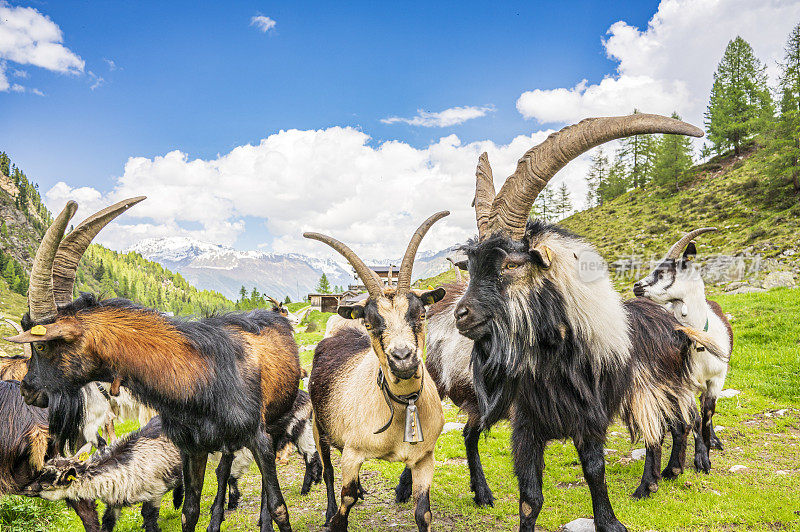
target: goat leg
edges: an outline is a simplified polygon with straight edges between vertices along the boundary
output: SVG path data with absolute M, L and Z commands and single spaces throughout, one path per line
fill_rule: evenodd
M 705 393 L 701 398 L 701 418 L 696 419 L 695 428 L 695 467 L 697 470 L 709 474 L 711 466 L 709 453 L 711 445 L 711 429 L 710 431 L 711 419 L 715 410 L 715 401 L 708 398 Z
M 238 478 L 230 477 L 228 481 L 228 510 L 234 510 L 238 508 L 240 497 L 240 492 L 238 486 Z
M 160 532 L 160 529 L 158 525 L 158 519 L 160 511 L 160 499 L 152 502 L 143 502 L 141 510 L 145 532 Z
M 709 391 L 701 395 L 701 404 L 705 410 L 706 405 L 710 406 L 711 413 L 708 418 L 708 423 L 710 435 L 710 443 L 709 450 L 712 449 L 723 450 L 723 446 L 715 431 L 713 423 L 713 416 L 715 412 L 718 391 L 723 387 L 720 383 L 717 387 L 716 382 L 712 381 L 709 385 Z
M 491 490 L 488 485 L 482 466 L 478 447 L 481 431 L 479 427 L 479 420 L 476 415 L 475 418 L 471 417 L 465 426 L 463 432 L 466 450 L 466 454 L 470 476 L 470 485 L 471 489 L 474 493 L 474 500 L 478 506 L 494 506 L 494 498 Z
M 314 434 L 319 454 L 321 458 L 323 466 L 323 479 L 326 487 L 327 499 L 327 503 L 325 519 L 325 527 L 329 526 L 331 520 L 337 510 L 336 497 L 335 499 L 334 475 L 330 452 L 330 445 L 326 435 L 320 431 L 316 423 L 314 425 Z
M 574 440 L 582 466 L 583 472 L 591 493 L 595 527 L 598 532 L 627 532 L 627 528 L 616 518 L 608 496 L 607 487 L 605 480 L 605 461 L 602 441 L 591 439 Z M 656 470 L 661 468 L 660 463 Z M 658 449 L 660 458 L 660 445 Z
M 194 532 L 200 513 L 200 504 L 208 454 L 203 452 L 193 453 L 188 453 L 182 452 L 183 470 L 184 500 L 182 514 L 182 532 Z
M 216 469 L 217 485 L 217 490 L 216 495 L 211 507 L 211 515 L 210 522 L 206 532 L 218 532 L 224 517 L 224 511 L 225 497 L 230 476 L 232 462 L 234 457 L 233 453 L 223 453 Z
M 100 523 L 96 508 L 96 504 L 93 500 L 81 499 L 75 500 L 67 499 L 66 503 L 73 509 L 80 519 L 86 532 L 100 532 Z
M 342 474 L 341 504 L 337 512 L 330 521 L 330 532 L 343 532 L 347 530 L 349 512 L 353 505 L 357 502 L 358 498 L 360 482 L 359 479 L 359 472 L 364 460 L 362 457 L 350 448 L 346 447 L 342 450 L 340 463 Z
M 636 499 L 641 499 L 646 498 L 658 490 L 658 483 L 662 475 L 660 471 L 661 467 L 662 443 L 646 446 L 646 455 L 644 469 L 640 484 L 632 495 Z M 673 446 L 673 453 L 675 448 Z
M 544 467 L 544 442 L 535 438 L 533 429 L 523 420 L 515 420 L 512 432 L 512 449 L 515 473 L 518 479 L 519 497 L 520 532 L 534 532 L 536 527 L 536 521 L 543 505 L 542 478 Z
M 306 465 L 304 477 L 301 489 L 301 495 L 305 495 L 309 493 L 312 484 L 321 482 L 322 463 L 318 452 L 315 452 L 309 457 L 304 456 L 304 460 Z
M 410 468 L 407 465 L 400 476 L 397 486 L 395 488 L 395 501 L 398 505 L 406 502 L 411 498 L 412 492 L 412 473 Z
M 413 491 L 415 501 L 416 499 L 415 519 L 419 532 L 430 532 L 431 528 L 432 516 L 430 505 L 430 490 L 432 483 L 434 471 L 434 466 L 433 451 L 428 453 L 412 467 Z
M 121 508 L 116 506 L 107 506 L 102 518 L 101 532 L 112 532 L 114 529 L 121 513 Z
M 260 519 L 260 526 L 261 532 L 269 532 L 273 530 L 272 521 L 276 523 L 281 532 L 291 532 L 291 528 L 288 511 L 278 483 L 275 461 L 276 457 L 273 436 L 269 434 L 261 426 L 249 448 L 252 453 L 260 470 L 262 479 L 262 489 Z
M 691 424 L 687 424 L 683 420 L 677 419 L 670 423 L 670 428 L 673 444 L 672 449 L 668 463 L 662 472 L 663 479 L 673 479 L 682 474 L 685 466 L 686 452 L 688 445 L 688 438 L 692 428 Z

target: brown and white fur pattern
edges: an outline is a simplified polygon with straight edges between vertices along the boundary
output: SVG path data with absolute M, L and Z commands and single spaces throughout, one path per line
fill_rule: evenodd
M 442 405 L 435 384 L 422 362 L 425 340 L 424 324 L 425 312 L 424 305 L 433 303 L 445 295 L 443 288 L 425 293 L 414 291 L 395 297 L 394 289 L 389 288 L 377 301 L 371 298 L 356 306 L 339 308 L 339 315 L 360 321 L 363 327 L 343 327 L 334 335 L 321 341 L 316 349 L 309 385 L 315 420 L 315 437 L 323 463 L 328 500 L 326 522 L 333 531 L 346 530 L 349 510 L 363 494 L 359 479 L 359 472 L 364 460 L 377 459 L 404 463 L 411 469 L 413 495 L 416 502 L 415 519 L 419 530 L 430 530 L 432 520 L 429 493 L 433 477 L 435 444 L 444 424 Z M 393 423 L 382 433 L 374 433 L 386 423 L 390 414 L 383 394 L 376 381 L 379 370 L 383 372 L 390 391 L 397 396 L 421 392 L 416 402 L 424 440 L 415 444 L 404 442 L 405 422 L 405 407 L 395 402 Z M 341 507 L 336 504 L 330 455 L 331 445 L 341 451 L 342 486 Z
M 716 408 L 716 401 L 724 386 L 733 346 L 732 328 L 718 303 L 706 299 L 705 285 L 699 270 L 693 262 L 696 252 L 695 244 L 690 242 L 679 260 L 665 259 L 647 276 L 634 285 L 634 295 L 652 300 L 671 312 L 681 324 L 703 331 L 708 323 L 707 335 L 719 346 L 719 356 L 702 345 L 694 345 L 691 351 L 692 360 L 691 377 L 701 394 L 701 415 L 700 427 L 696 427 L 695 465 L 698 470 L 708 472 L 710 467 L 708 452 L 711 448 L 722 449 L 722 445 L 714 431 L 712 419 Z

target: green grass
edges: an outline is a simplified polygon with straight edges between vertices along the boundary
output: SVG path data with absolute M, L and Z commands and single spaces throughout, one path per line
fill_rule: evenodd
M 613 425 L 608 437 L 607 478 L 611 500 L 618 517 L 632 531 L 654 531 L 800 530 L 800 354 L 800 289 L 780 289 L 765 293 L 718 297 L 724 309 L 734 317 L 735 347 L 726 388 L 741 390 L 741 395 L 719 401 L 715 421 L 726 450 L 712 452 L 712 474 L 697 474 L 690 468 L 677 481 L 662 482 L 659 491 L 645 502 L 630 499 L 643 470 L 643 462 L 630 459 L 631 451 L 642 445 L 629 443 L 624 426 Z M 494 508 L 479 509 L 472 503 L 463 441 L 459 430 L 443 434 L 436 443 L 436 470 L 432 494 L 433 526 L 439 530 L 512 530 L 517 526 L 518 494 L 511 459 L 508 423 L 500 423 L 479 443 L 487 479 L 497 499 Z M 543 530 L 555 531 L 565 523 L 579 517 L 592 517 L 591 500 L 572 443 L 555 441 L 547 448 L 544 481 L 545 504 L 538 522 Z M 394 505 L 392 489 L 403 466 L 399 464 L 372 461 L 363 468 L 363 482 L 369 495 L 351 511 L 351 530 L 415 530 L 412 504 Z M 80 530 L 79 521 L 64 504 L 10 497 L 0 500 L 0 530 Z M 304 467 L 296 454 L 278 469 L 294 530 L 320 530 L 325 508 L 325 488 L 318 484 L 306 498 L 298 495 Z M 239 510 L 228 513 L 222 530 L 253 530 L 257 520 L 260 486 L 257 470 L 254 465 L 242 481 L 243 501 Z M 212 464 L 206 474 L 199 531 L 208 524 L 208 511 L 216 486 Z M 169 494 L 163 502 L 160 524 L 165 532 L 180 531 L 180 513 L 172 507 Z M 321 340 L 322 332 L 297 334 L 303 365 L 309 369 L 313 352 L 307 348 Z M 142 521 L 138 508 L 125 509 L 117 531 L 138 531 Z M 465 418 L 447 400 L 445 404 L 446 420 L 464 422 Z M 733 464 L 749 467 L 745 473 L 729 473 Z M 339 470 L 334 456 L 338 489 Z M 691 445 L 687 465 L 693 458 Z

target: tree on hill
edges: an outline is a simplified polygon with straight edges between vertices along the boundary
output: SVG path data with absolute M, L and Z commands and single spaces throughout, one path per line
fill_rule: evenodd
M 800 23 L 792 31 L 786 44 L 784 61 L 780 66 L 781 71 L 778 86 L 779 112 L 776 124 L 768 139 L 766 153 L 768 174 L 774 179 L 783 179 L 791 183 L 795 193 L 800 193 Z
M 608 158 L 600 146 L 592 155 L 590 159 L 591 163 L 586 179 L 588 188 L 587 195 L 587 207 L 599 206 L 603 206 L 603 198 L 600 192 L 604 187 L 607 176 Z
M 653 180 L 657 185 L 668 186 L 674 183 L 676 192 L 679 186 L 679 180 L 686 170 L 692 166 L 692 148 L 690 138 L 682 135 L 663 135 L 655 142 L 655 154 L 652 171 Z M 673 113 L 672 118 L 681 119 L 677 113 Z
M 291 300 L 289 296 L 287 295 L 284 301 L 285 304 L 290 304 L 291 302 Z
M 325 294 L 331 293 L 331 286 L 329 281 L 325 273 L 323 273 L 318 282 L 316 289 L 318 293 Z
M 755 133 L 761 130 L 773 115 L 773 107 L 767 83 L 766 68 L 755 55 L 749 43 L 739 36 L 729 42 L 715 73 L 708 107 L 705 116 L 709 138 L 718 154 L 732 147 L 737 156 L 740 152 L 742 143 Z
M 608 176 L 603 188 L 599 191 L 605 202 L 609 201 L 627 192 L 630 184 L 623 159 L 618 153 L 608 170 Z
M 0 173 L 5 174 L 3 175 L 10 176 L 10 159 L 5 152 L 0 152 Z
M 562 182 L 557 191 L 555 196 L 554 209 L 557 214 L 559 219 L 563 219 L 572 211 L 573 207 L 568 188 L 565 182 Z
M 554 205 L 555 201 L 555 196 L 552 189 L 548 187 L 545 187 L 536 199 L 531 210 L 531 216 L 539 219 L 545 222 L 549 222 L 555 219 Z
M 628 169 L 628 180 L 633 188 L 640 188 L 646 185 L 650 179 L 654 156 L 655 141 L 652 135 L 633 135 L 622 140 L 622 148 L 618 153 L 618 157 Z M 634 109 L 634 113 L 638 113 L 638 110 Z

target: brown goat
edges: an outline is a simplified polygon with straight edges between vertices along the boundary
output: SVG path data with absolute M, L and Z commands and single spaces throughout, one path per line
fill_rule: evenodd
M 400 267 L 396 288 L 384 288 L 374 273 L 345 244 L 324 235 L 308 232 L 304 236 L 322 241 L 337 250 L 350 262 L 368 289 L 369 297 L 358 305 L 338 307 L 339 316 L 363 323 L 363 327 L 343 327 L 319 343 L 316 349 L 309 384 L 315 420 L 315 436 L 324 468 L 323 476 L 327 490 L 326 524 L 333 531 L 347 530 L 349 510 L 363 494 L 359 479 L 359 471 L 364 461 L 374 458 L 405 463 L 411 470 L 414 496 L 416 502 L 415 519 L 419 530 L 429 530 L 432 519 L 429 494 L 434 470 L 434 446 L 444 424 L 441 402 L 434 382 L 422 362 L 425 340 L 425 306 L 441 299 L 446 292 L 441 288 L 426 292 L 411 290 L 411 271 L 415 254 L 421 239 L 433 223 L 449 213 L 445 211 L 434 215 L 424 222 L 412 238 Z M 337 508 L 330 452 L 331 445 L 341 451 L 342 485 L 341 506 Z
M 218 487 L 208 531 L 218 531 L 224 516 L 224 497 L 234 451 L 246 446 L 251 450 L 262 473 L 261 531 L 271 530 L 273 519 L 282 531 L 291 530 L 288 513 L 276 477 L 274 440 L 278 432 L 277 421 L 290 410 L 298 391 L 300 372 L 298 353 L 289 322 L 278 313 L 266 310 L 207 317 L 196 321 L 177 320 L 125 300 L 98 301 L 86 293 L 73 302 L 72 295 L 76 266 L 89 243 L 104 225 L 144 197 L 118 203 L 92 216 L 64 237 L 64 230 L 78 206 L 70 201 L 45 234 L 33 264 L 29 294 L 29 315 L 23 318 L 24 332 L 7 340 L 34 345 L 29 370 L 20 386 L 27 403 L 50 407 L 50 427 L 55 437 L 54 420 L 67 432 L 71 424 L 55 414 L 52 407 L 75 401 L 82 385 L 97 380 L 127 387 L 135 398 L 156 409 L 161 414 L 165 434 L 181 449 L 185 490 L 182 525 L 184 531 L 194 530 L 199 516 L 201 494 L 208 452 L 223 451 L 221 466 L 217 469 Z

